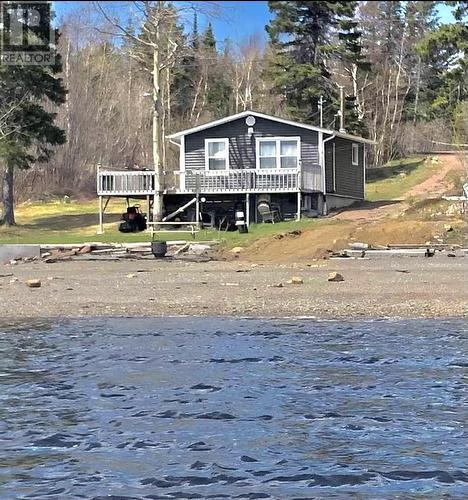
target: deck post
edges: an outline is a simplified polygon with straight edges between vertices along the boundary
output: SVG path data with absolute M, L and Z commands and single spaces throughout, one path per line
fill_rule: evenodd
M 99 226 L 97 234 L 103 234 L 103 213 L 102 196 L 99 196 Z
M 150 195 L 147 195 L 147 222 L 151 221 L 150 220 L 151 214 L 151 208 Z
M 246 224 L 248 228 L 250 224 L 250 194 L 248 193 L 246 193 Z
M 195 221 L 197 225 L 198 228 L 200 224 L 200 209 L 199 194 L 197 189 L 196 198 L 196 214 Z
M 256 225 L 258 222 L 258 211 L 257 207 L 258 203 L 258 196 L 256 193 L 254 196 L 254 202 L 255 210 L 254 219 Z
M 297 194 L 297 215 L 296 220 L 299 221 L 300 221 L 301 217 L 301 191 L 298 191 Z

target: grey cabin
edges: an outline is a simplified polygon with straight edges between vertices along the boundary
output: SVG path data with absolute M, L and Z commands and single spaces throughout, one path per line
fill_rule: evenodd
M 175 185 L 165 188 L 163 197 L 166 216 L 183 207 L 188 207 L 178 213 L 187 220 L 206 220 L 198 211 L 214 215 L 223 213 L 242 203 L 249 223 L 259 220 L 258 205 L 266 202 L 276 207 L 282 218 L 297 218 L 311 213 L 325 214 L 334 209 L 346 206 L 364 199 L 365 189 L 366 147 L 372 141 L 345 133 L 296 122 L 249 110 L 166 136 L 171 144 L 179 149 L 179 168 L 175 173 Z M 149 208 L 154 194 L 154 174 L 151 170 L 135 171 L 113 171 L 100 169 L 98 173 L 97 190 L 102 205 L 102 197 L 121 196 L 136 198 L 147 198 Z

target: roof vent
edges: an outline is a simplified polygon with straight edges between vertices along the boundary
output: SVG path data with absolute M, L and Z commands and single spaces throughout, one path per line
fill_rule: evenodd
M 248 127 L 253 127 L 255 125 L 256 121 L 255 117 L 250 115 L 248 117 L 247 115 L 245 122 Z

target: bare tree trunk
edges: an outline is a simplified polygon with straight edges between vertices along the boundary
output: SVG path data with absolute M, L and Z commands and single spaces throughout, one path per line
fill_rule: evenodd
M 172 108 L 171 83 L 171 74 L 172 66 L 168 66 L 165 73 L 166 79 L 166 106 L 167 128 L 172 131 L 172 121 L 171 123 L 172 115 L 172 111 L 171 106 Z M 161 135 L 164 137 L 164 134 Z
M 167 160 L 166 151 L 166 143 L 164 139 L 166 132 L 167 124 L 169 120 L 170 108 L 170 99 L 169 78 L 169 66 L 164 70 L 165 76 L 165 84 L 161 93 L 164 97 L 163 103 L 161 107 L 161 117 L 160 115 L 161 124 L 160 159 L 164 176 L 166 173 Z
M 200 96 L 201 88 L 204 78 L 203 74 L 202 74 L 199 79 L 197 84 L 197 88 L 193 99 L 190 116 L 190 120 L 192 123 L 197 109 L 199 96 Z
M 249 60 L 247 65 L 246 84 L 245 90 L 244 111 L 246 108 L 251 109 L 252 109 L 253 105 L 252 100 L 251 79 L 252 60 Z
M 413 125 L 411 135 L 411 154 L 414 150 L 415 134 L 416 124 L 418 116 L 419 110 L 419 101 L 421 81 L 421 58 L 419 55 L 418 57 L 416 82 L 415 97 L 414 103 L 413 120 Z
M 203 95 L 202 102 L 199 110 L 198 111 L 196 118 L 196 122 L 198 125 L 198 121 L 199 123 L 201 113 L 203 112 L 205 108 L 207 95 L 208 87 L 208 80 L 207 75 L 204 82 Z
M 153 161 L 155 173 L 155 193 L 153 209 L 153 221 L 162 221 L 163 203 L 162 171 L 160 157 L 160 137 L 161 115 L 160 88 L 160 74 L 159 49 L 156 44 L 153 48 L 153 102 L 154 106 L 153 113 L 153 135 L 152 139 L 153 147 Z M 157 41 L 159 38 L 158 33 L 157 31 L 156 36 Z M 155 28 L 159 31 L 159 25 Z
M 239 65 L 235 64 L 235 113 L 239 113 L 239 86 L 240 88 L 239 81 L 239 73 L 238 66 Z
M 67 42 L 65 61 L 65 74 L 66 88 L 70 88 L 70 59 L 71 43 L 69 39 Z M 66 132 L 67 138 L 70 137 L 71 124 L 70 121 L 70 101 L 68 95 L 65 102 L 66 122 Z
M 12 165 L 7 165 L 4 170 L 3 185 L 2 195 L 3 201 L 3 215 L 0 220 L 0 224 L 8 226 L 16 225 L 14 213 L 14 169 Z
M 127 117 L 129 117 L 131 113 L 132 97 L 132 85 L 133 81 L 132 80 L 133 72 L 132 63 L 132 59 L 129 60 L 128 75 L 127 98 Z

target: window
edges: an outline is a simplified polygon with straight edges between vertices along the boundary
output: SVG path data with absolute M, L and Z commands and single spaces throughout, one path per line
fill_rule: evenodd
M 354 143 L 352 145 L 352 165 L 359 165 L 359 145 Z
M 261 141 L 259 145 L 259 168 L 276 168 L 276 159 L 277 155 L 276 150 L 276 141 Z
M 300 156 L 300 137 L 294 137 L 276 138 L 257 138 L 257 168 L 262 169 L 296 168 L 299 166 Z
M 222 139 L 205 139 L 205 166 L 206 170 L 225 170 L 229 168 L 229 141 L 226 137 Z
M 298 164 L 298 141 L 294 140 L 280 140 L 280 168 L 297 168 Z

